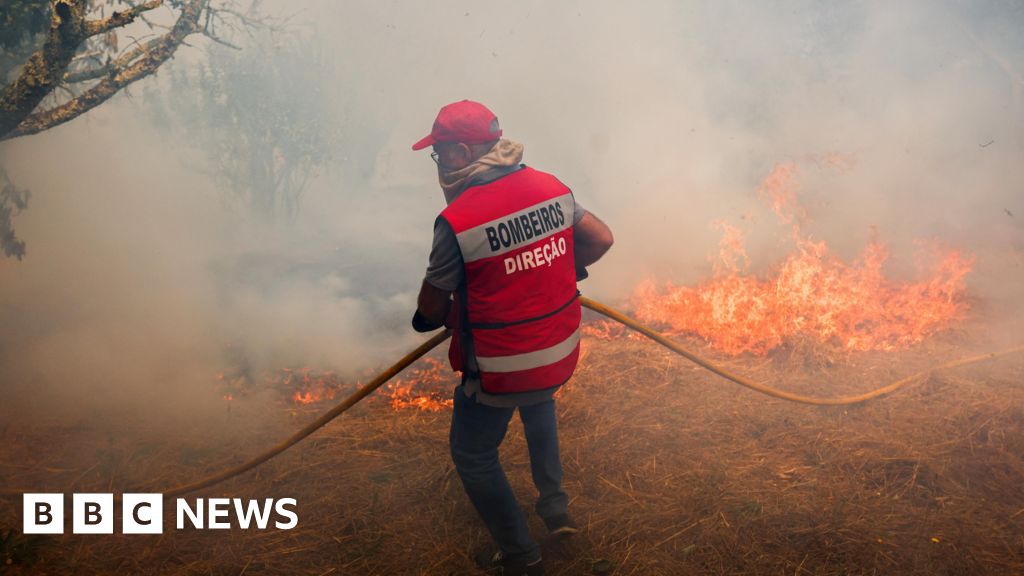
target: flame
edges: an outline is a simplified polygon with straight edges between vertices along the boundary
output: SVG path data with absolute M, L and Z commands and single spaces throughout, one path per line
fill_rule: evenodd
M 777 164 L 770 173 L 764 179 L 758 189 L 758 196 L 768 201 L 773 211 L 781 222 L 797 226 L 807 218 L 806 212 L 796 199 L 799 191 L 799 184 L 796 179 L 797 167 L 794 162 Z
M 882 268 L 890 252 L 880 240 L 872 239 L 850 265 L 833 255 L 824 241 L 816 241 L 801 232 L 801 224 L 807 221 L 807 214 L 798 202 L 797 165 L 790 163 L 777 165 L 763 181 L 757 193 L 768 202 L 780 222 L 791 226 L 796 250 L 763 279 L 741 273 L 750 264 L 744 248 L 742 231 L 723 222 L 714 223 L 724 232 L 711 279 L 692 287 L 667 284 L 660 291 L 651 280 L 637 286 L 631 300 L 639 320 L 668 327 L 673 332 L 697 335 L 721 352 L 735 356 L 747 352 L 762 356 L 797 335 L 809 335 L 821 342 L 835 344 L 848 351 L 897 350 L 920 342 L 927 336 L 948 327 L 966 313 L 964 278 L 972 268 L 973 258 L 955 250 L 932 246 L 937 261 L 927 278 L 917 282 L 896 282 L 885 277 Z M 823 164 L 845 170 L 851 164 L 839 157 L 826 157 Z
M 389 405 L 395 410 L 410 408 L 428 411 L 437 411 L 452 408 L 451 391 L 456 383 L 455 376 L 440 359 L 426 358 L 410 368 L 405 377 L 393 379 L 385 388 Z M 282 391 L 287 400 L 298 405 L 309 405 L 340 398 L 362 384 L 358 381 L 353 383 L 340 378 L 334 371 L 317 371 L 309 367 L 297 368 L 284 368 L 264 375 L 263 380 L 268 387 Z M 241 394 L 253 388 L 253 379 L 244 374 L 232 379 L 219 372 L 215 378 L 227 389 L 222 392 L 225 401 L 233 400 L 236 393 Z M 369 378 L 374 371 L 369 371 L 363 375 Z
M 642 335 L 629 329 L 625 326 L 613 320 L 608 320 L 598 319 L 588 321 L 582 324 L 581 329 L 581 334 L 586 338 L 580 341 L 585 343 L 586 339 L 603 340 L 608 341 L 620 338 L 626 338 L 638 340 L 645 339 Z M 581 356 L 579 362 L 583 363 L 583 352 L 581 349 Z
M 453 402 L 451 395 L 451 391 L 454 385 L 452 373 L 447 369 L 444 362 L 435 358 L 427 357 L 419 364 L 424 366 L 413 368 L 407 378 L 393 380 L 388 386 L 391 407 L 396 411 L 408 408 L 434 412 L 452 408 Z
M 285 368 L 281 370 L 280 386 L 287 390 L 294 390 L 290 399 L 297 404 L 307 405 L 333 399 L 338 395 L 338 391 L 347 385 L 331 371 L 315 372 L 309 366 L 296 370 Z
M 596 320 L 584 324 L 581 328 L 582 335 L 593 338 L 603 340 L 611 340 L 625 335 L 625 327 L 617 322 L 609 320 Z M 584 355 L 581 349 L 581 362 Z

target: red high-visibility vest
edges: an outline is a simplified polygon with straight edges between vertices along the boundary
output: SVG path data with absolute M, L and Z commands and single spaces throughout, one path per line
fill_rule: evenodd
M 453 370 L 465 369 L 466 338 L 470 339 L 483 391 L 492 394 L 520 393 L 553 388 L 565 383 L 574 371 L 579 354 L 581 308 L 577 296 L 573 243 L 573 217 L 575 205 L 571 191 L 553 176 L 525 167 L 491 182 L 469 187 L 439 215 L 453 228 L 463 258 L 465 273 L 465 291 L 457 295 L 449 325 L 454 329 L 449 355 Z

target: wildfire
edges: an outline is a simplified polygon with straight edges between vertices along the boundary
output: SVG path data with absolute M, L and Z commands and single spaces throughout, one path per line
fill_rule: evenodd
M 391 407 L 395 410 L 410 408 L 418 409 L 424 411 L 439 411 L 452 408 L 453 402 L 450 396 L 455 383 L 453 374 L 443 361 L 428 357 L 410 371 L 406 378 L 397 378 L 387 385 Z
M 610 340 L 625 336 L 628 332 L 625 326 L 617 322 L 609 320 L 596 320 L 584 324 L 581 328 L 582 335 L 592 338 L 603 340 Z M 584 355 L 581 349 L 581 363 Z
M 632 305 L 639 320 L 668 327 L 672 332 L 698 335 L 719 351 L 732 355 L 748 352 L 762 356 L 796 335 L 807 335 L 850 351 L 895 350 L 920 342 L 927 336 L 948 327 L 966 312 L 964 279 L 971 269 L 974 259 L 955 250 L 938 248 L 937 263 L 927 278 L 917 282 L 897 282 L 887 279 L 881 269 L 889 255 L 885 244 L 873 238 L 852 263 L 847 264 L 831 254 L 825 241 L 814 241 L 799 228 L 808 216 L 797 200 L 797 165 L 783 164 L 775 167 L 758 188 L 759 196 L 769 201 L 780 222 L 791 226 L 796 250 L 765 278 L 742 274 L 749 264 L 743 242 L 742 231 L 721 221 L 715 224 L 724 231 L 711 279 L 692 287 L 667 284 L 661 291 L 649 280 L 634 290 Z M 826 157 L 826 164 L 843 169 L 849 164 Z
M 452 400 L 448 398 L 454 385 L 453 376 L 442 361 L 432 358 L 426 358 L 409 369 L 406 377 L 394 379 L 384 387 L 390 406 L 395 410 L 411 408 L 427 411 L 438 411 L 452 407 Z M 288 391 L 290 400 L 296 404 L 307 405 L 335 399 L 359 386 L 358 382 L 354 383 L 346 382 L 331 371 L 316 372 L 309 368 L 295 369 L 282 369 L 276 380 L 276 386 Z
M 446 362 L 428 357 L 413 365 L 402 378 L 395 378 L 385 386 L 383 391 L 391 408 L 397 410 L 412 408 L 427 411 L 437 411 L 452 408 L 451 391 L 456 383 L 457 376 L 448 369 Z M 342 398 L 359 387 L 362 383 L 345 380 L 332 371 L 317 371 L 308 367 L 295 369 L 286 368 L 264 374 L 263 381 L 268 388 L 281 391 L 283 399 L 297 405 L 310 405 Z M 229 402 L 253 389 L 255 380 L 245 370 L 229 378 L 222 373 L 216 375 L 217 380 L 223 388 L 223 400 Z M 377 372 L 370 370 L 362 376 L 369 377 Z
M 291 399 L 294 403 L 304 405 L 317 403 L 322 401 L 334 399 L 342 388 L 349 386 L 332 371 L 315 372 L 311 368 L 305 367 L 298 370 L 287 368 L 282 369 L 278 379 L 278 386 L 291 393 Z

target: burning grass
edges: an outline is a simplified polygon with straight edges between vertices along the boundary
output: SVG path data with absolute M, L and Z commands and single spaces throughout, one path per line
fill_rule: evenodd
M 583 531 L 568 546 L 546 548 L 547 567 L 552 575 L 586 574 L 607 569 L 616 574 L 1016 574 L 1024 572 L 1024 358 L 1012 357 L 933 376 L 894 395 L 861 406 L 829 408 L 803 406 L 765 398 L 701 371 L 650 343 L 627 338 L 587 338 L 586 360 L 558 401 L 566 488 Z M 253 472 L 208 491 L 204 496 L 297 497 L 300 523 L 294 531 L 168 531 L 161 536 L 58 536 L 33 545 L 39 560 L 30 566 L 10 565 L 10 573 L 144 574 L 474 574 L 469 552 L 486 538 L 461 489 L 447 453 L 448 411 L 395 410 L 390 396 L 378 393 L 302 444 Z M 311 418 L 320 408 L 242 398 L 211 428 L 170 438 L 148 433 L 140 422 L 134 434 L 112 436 L 107 426 L 4 430 L 3 486 L 78 491 L 170 486 L 236 462 Z M 865 390 L 968 352 L 964 343 L 972 340 L 966 330 L 941 335 L 902 353 L 868 352 L 842 355 L 822 344 L 798 343 L 770 354 L 718 360 L 737 370 L 797 392 L 836 395 Z M 503 460 L 516 492 L 528 509 L 533 496 L 521 426 L 515 422 L 503 449 Z M 1 500 L 0 530 L 21 525 L 17 501 Z M 541 522 L 529 513 L 534 534 L 542 534 Z M 431 374 L 439 359 L 415 367 Z
M 798 201 L 798 165 L 785 162 L 774 167 L 758 188 L 758 195 L 769 203 L 780 224 L 789 227 L 795 250 L 763 277 L 743 273 L 751 263 L 744 248 L 743 231 L 724 222 L 715 223 L 723 232 L 718 254 L 713 260 L 714 277 L 695 286 L 677 286 L 667 282 L 660 290 L 652 281 L 641 283 L 633 293 L 632 304 L 638 318 L 680 334 L 696 334 L 716 349 L 730 355 L 750 353 L 762 356 L 790 341 L 810 338 L 848 351 L 899 350 L 919 343 L 929 336 L 955 325 L 967 312 L 964 280 L 973 267 L 973 258 L 933 241 L 920 243 L 929 254 L 918 258 L 919 267 L 929 269 L 927 275 L 916 282 L 898 282 L 886 277 L 883 268 L 890 253 L 876 233 L 855 261 L 847 264 L 832 254 L 826 241 L 813 239 L 801 229 L 809 218 Z M 820 164 L 844 171 L 848 163 L 830 155 Z

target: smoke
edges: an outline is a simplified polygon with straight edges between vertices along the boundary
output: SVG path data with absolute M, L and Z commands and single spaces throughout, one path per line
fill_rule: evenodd
M 320 1 L 303 4 L 290 22 L 321 44 L 321 89 L 334 106 L 338 144 L 330 169 L 311 180 L 295 218 L 270 222 L 226 205 L 188 137 L 169 138 L 145 113 L 146 101 L 121 96 L 66 126 L 4 144 L 3 163 L 13 183 L 33 191 L 31 208 L 15 217 L 19 237 L 28 243 L 25 260 L 0 259 L 0 379 L 9 412 L 36 417 L 58 403 L 77 413 L 109 405 L 133 410 L 155 400 L 190 409 L 219 400 L 214 374 L 244 365 L 256 372 L 304 364 L 354 375 L 387 361 L 420 339 L 407 328 L 429 250 L 433 218 L 443 205 L 432 162 L 409 145 L 427 132 L 439 107 L 464 97 L 484 102 L 499 115 L 506 136 L 525 144 L 525 163 L 556 175 L 615 232 L 617 244 L 580 287 L 586 294 L 618 304 L 644 278 L 689 283 L 708 276 L 720 233 L 711 222 L 723 220 L 746 229 L 753 272 L 765 271 L 793 246 L 755 190 L 777 162 L 797 163 L 809 234 L 828 241 L 839 255 L 851 259 L 875 230 L 893 249 L 893 273 L 911 277 L 915 239 L 935 239 L 978 256 L 970 287 L 984 313 L 1018 329 L 1024 281 L 1024 64 L 1024 11 L 1015 2 L 911 2 L 889 5 L 848 2 L 646 2 L 640 7 L 618 2 L 421 3 Z M 822 160 L 829 153 L 849 159 L 847 170 L 835 170 Z M 164 72 L 146 82 L 169 87 Z M 281 12 L 296 11 L 294 3 L 278 2 Z M 189 66 L 183 55 L 168 66 Z
M 706 275 L 717 234 L 709 222 L 752 220 L 755 262 L 777 262 L 786 235 L 755 195 L 757 184 L 778 161 L 799 162 L 802 198 L 813 224 L 808 231 L 828 240 L 844 255 L 853 256 L 876 226 L 900 258 L 909 257 L 913 239 L 935 237 L 976 252 L 1020 237 L 1020 224 L 1003 211 L 1019 200 L 1023 174 L 1016 165 L 1022 145 L 1021 71 L 1013 67 L 1024 47 L 1017 28 L 1024 17 L 1013 4 L 912 3 L 882 8 L 859 3 L 790 2 L 782 4 L 654 2 L 640 8 L 612 3 L 523 3 L 507 11 L 455 3 L 415 7 L 380 4 L 328 8 L 322 18 L 339 54 L 338 93 L 384 111 L 403 138 L 391 138 L 380 153 L 391 161 L 389 175 L 401 180 L 422 169 L 406 147 L 442 104 L 466 96 L 488 103 L 500 116 L 507 135 L 526 143 L 526 163 L 555 173 L 574 189 L 580 201 L 614 225 L 619 242 L 585 287 L 593 295 L 615 298 L 631 288 L 638 277 L 652 274 L 689 282 Z M 832 152 L 851 158 L 852 169 L 843 173 L 820 168 L 818 159 Z M 367 59 L 343 58 L 357 51 L 374 55 Z

